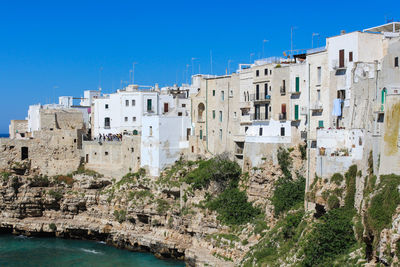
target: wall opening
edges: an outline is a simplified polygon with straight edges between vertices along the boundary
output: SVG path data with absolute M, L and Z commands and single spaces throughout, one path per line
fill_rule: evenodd
M 21 147 L 21 160 L 24 160 L 29 158 L 28 147 Z

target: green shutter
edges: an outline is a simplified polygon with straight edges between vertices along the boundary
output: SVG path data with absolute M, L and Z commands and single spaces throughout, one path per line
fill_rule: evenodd
M 214 97 L 215 95 L 215 90 L 212 91 L 213 95 Z
M 147 111 L 151 111 L 152 109 L 152 100 L 151 99 L 147 99 Z
M 297 105 L 295 105 L 295 120 L 299 120 L 299 106 Z
M 200 139 L 204 138 L 203 137 L 203 132 L 204 131 L 200 130 Z
M 319 120 L 318 124 L 319 128 L 324 128 L 324 125 L 323 120 Z
M 299 92 L 300 90 L 300 78 L 298 77 L 296 77 L 296 92 Z
M 213 119 L 215 119 L 215 109 L 214 111 L 213 109 L 212 114 Z
M 385 110 L 384 109 L 384 105 L 386 96 L 386 89 L 383 89 L 381 93 L 381 111 Z

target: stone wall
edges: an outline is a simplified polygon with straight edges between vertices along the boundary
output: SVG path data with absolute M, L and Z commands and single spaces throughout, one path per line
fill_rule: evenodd
M 26 120 L 11 120 L 9 127 L 9 134 L 11 139 L 18 138 L 23 138 L 27 137 L 28 125 L 28 121 Z
M 23 139 L 0 139 L 0 170 L 6 171 L 10 171 L 10 166 L 12 171 L 22 172 L 32 174 L 39 173 L 50 176 L 60 174 L 66 174 L 76 170 L 79 166 L 81 154 L 77 147 L 78 140 L 77 131 L 56 130 L 54 131 L 43 131 L 35 132 L 35 138 Z
M 103 142 L 93 141 L 83 141 L 82 148 L 82 156 L 85 160 L 85 168 L 98 172 L 104 175 L 119 178 L 130 172 L 136 172 L 140 167 L 141 158 L 140 143 L 140 136 L 123 136 L 122 141 L 107 141 Z

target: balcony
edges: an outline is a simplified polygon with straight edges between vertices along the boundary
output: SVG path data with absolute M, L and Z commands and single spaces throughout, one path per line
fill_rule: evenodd
M 300 95 L 301 93 L 301 91 L 299 90 L 294 89 L 289 93 L 292 95 Z
M 282 121 L 286 121 L 287 120 L 287 116 L 286 113 L 280 113 L 279 116 L 279 120 Z
M 261 103 L 262 102 L 269 102 L 271 101 L 271 97 L 270 95 L 258 94 L 259 95 L 255 94 L 251 94 L 250 96 L 250 100 L 252 101 Z
M 240 119 L 240 124 L 247 124 L 251 123 L 251 115 L 249 114 L 244 114 L 246 115 L 242 115 Z
M 284 86 L 280 86 L 280 94 L 282 95 L 286 95 L 286 87 Z
M 318 102 L 314 103 L 313 103 L 310 108 L 312 111 L 317 112 L 321 112 L 323 111 L 323 107 L 322 103 Z
M 270 120 L 269 116 L 267 115 L 269 114 L 261 113 L 252 113 L 254 114 L 250 114 L 250 117 L 252 121 L 266 121 Z

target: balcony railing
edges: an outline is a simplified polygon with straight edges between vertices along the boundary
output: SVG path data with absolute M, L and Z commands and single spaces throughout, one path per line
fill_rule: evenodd
M 284 86 L 280 86 L 280 93 L 281 95 L 285 95 L 286 93 L 286 87 Z
M 250 96 L 250 100 L 252 101 L 259 102 L 265 102 L 263 101 L 267 102 L 271 100 L 271 96 L 270 95 L 258 94 L 259 95 L 255 94 L 251 94 Z
M 280 113 L 279 116 L 279 120 L 281 120 L 282 121 L 287 119 L 287 117 L 286 113 Z
M 311 110 L 316 111 L 322 111 L 323 109 L 322 103 L 318 102 L 314 103 L 311 105 Z
M 269 114 L 261 113 L 252 113 L 254 114 L 250 114 L 250 117 L 252 121 L 261 121 L 259 120 L 263 121 L 270 120 L 269 116 L 267 115 Z

